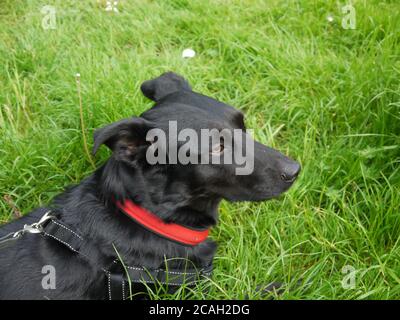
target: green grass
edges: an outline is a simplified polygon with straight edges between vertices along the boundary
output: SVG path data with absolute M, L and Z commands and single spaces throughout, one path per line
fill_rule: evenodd
M 46 1 L 0 0 L 0 223 L 12 220 L 12 210 L 2 196 L 10 194 L 16 207 L 24 213 L 48 201 L 66 186 L 78 182 L 94 170 L 84 152 L 75 74 L 80 72 L 85 133 L 90 145 L 93 130 L 107 123 L 142 112 L 152 105 L 139 91 L 140 83 L 170 69 L 185 76 L 197 91 L 233 105 L 245 112 L 247 126 L 254 129 L 259 140 L 288 154 L 302 163 L 303 171 L 295 186 L 279 200 L 256 204 L 247 203 L 233 204 L 224 202 L 220 209 L 220 222 L 211 235 L 219 244 L 214 276 L 207 295 L 196 290 L 195 298 L 258 298 L 254 289 L 256 285 L 276 280 L 294 284 L 301 279 L 309 285 L 296 288 L 290 285 L 280 299 L 395 299 L 400 297 L 400 5 L 397 1 L 354 1 L 357 23 L 355 31 L 341 28 L 341 1 L 228 1 L 120 1 L 119 14 L 105 12 L 104 5 L 93 1 Z M 43 30 L 40 9 L 45 5 L 54 5 L 57 11 L 57 27 L 53 30 Z M 344 275 L 341 270 L 348 264 L 357 270 L 355 288 L 345 290 L 341 284 Z M 182 49 L 192 47 L 198 53 L 194 59 L 181 59 Z M 95 160 L 97 167 L 108 157 L 104 147 Z M 327 20 L 328 14 L 334 18 L 333 23 Z

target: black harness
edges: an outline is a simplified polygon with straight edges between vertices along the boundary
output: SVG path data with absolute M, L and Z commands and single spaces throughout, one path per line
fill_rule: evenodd
M 22 236 L 25 232 L 41 234 L 50 240 L 55 241 L 72 251 L 77 257 L 82 259 L 101 269 L 105 274 L 107 293 L 106 299 L 113 300 L 124 300 L 128 298 L 133 298 L 131 294 L 140 288 L 143 293 L 147 292 L 146 285 L 161 285 L 166 286 L 168 292 L 172 292 L 183 285 L 190 286 L 202 279 L 211 277 L 212 271 L 212 264 L 205 268 L 200 269 L 189 266 L 182 269 L 172 269 L 168 268 L 150 269 L 139 266 L 130 266 L 126 265 L 116 256 L 112 262 L 104 256 L 93 241 L 86 239 L 70 226 L 66 224 L 53 215 L 51 209 L 39 208 L 43 211 L 42 219 L 38 222 L 31 225 L 25 225 L 24 229 L 13 233 L 11 238 L 2 241 L 2 242 L 15 240 Z

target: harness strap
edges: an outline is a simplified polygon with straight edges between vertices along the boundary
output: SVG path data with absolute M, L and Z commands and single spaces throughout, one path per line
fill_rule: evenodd
M 121 261 L 114 260 L 112 269 L 119 269 L 120 271 L 116 273 L 108 273 L 109 296 L 109 300 L 124 300 L 130 297 L 129 286 L 129 280 L 132 285 L 139 284 L 143 285 L 143 289 L 145 290 L 145 286 L 143 284 L 148 284 L 165 285 L 167 290 L 182 286 L 183 285 L 192 286 L 201 279 L 211 278 L 213 268 L 212 264 L 204 268 L 195 268 L 169 269 L 150 269 L 141 267 L 122 265 Z
M 124 278 L 123 274 L 117 273 L 119 274 L 108 272 L 107 275 L 108 298 L 108 300 L 125 300 L 127 295 L 126 291 Z
M 59 220 L 55 219 L 51 219 L 47 224 L 43 226 L 43 235 L 57 241 L 65 246 L 72 251 L 81 256 L 87 261 L 97 266 L 105 266 L 107 263 L 102 255 L 100 250 L 98 246 L 94 245 L 92 242 L 85 239 L 79 234 L 70 227 Z M 104 268 L 101 269 L 105 270 Z
M 130 266 L 124 265 L 118 260 L 111 261 L 106 259 L 99 247 L 92 242 L 86 239 L 71 227 L 56 218 L 47 221 L 42 226 L 42 234 L 47 237 L 58 242 L 93 265 L 102 269 L 106 276 L 106 284 L 109 300 L 123 300 L 129 298 L 130 294 L 129 289 L 129 280 L 133 284 L 139 285 L 148 284 L 161 284 L 169 287 L 178 287 L 184 284 L 191 286 L 202 278 L 210 278 L 212 271 L 212 264 L 204 269 L 193 268 L 171 269 L 167 267 L 164 269 L 149 269 L 137 266 Z

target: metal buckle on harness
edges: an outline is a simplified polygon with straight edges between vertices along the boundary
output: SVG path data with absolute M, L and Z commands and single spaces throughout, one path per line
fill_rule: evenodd
M 54 218 L 55 217 L 50 215 L 51 211 L 47 211 L 38 222 L 34 223 L 30 225 L 24 225 L 24 227 L 22 230 L 18 231 L 14 234 L 14 238 L 19 233 L 26 233 L 24 232 L 33 233 L 40 233 L 43 231 L 43 227 L 42 226 L 46 221 Z
M 0 238 L 0 244 L 8 241 L 17 239 L 25 233 L 33 233 L 31 234 L 39 233 L 43 232 L 43 224 L 47 221 L 54 218 L 54 216 L 50 215 L 51 211 L 47 211 L 38 222 L 34 223 L 30 225 L 24 225 L 23 229 L 10 233 L 5 236 Z

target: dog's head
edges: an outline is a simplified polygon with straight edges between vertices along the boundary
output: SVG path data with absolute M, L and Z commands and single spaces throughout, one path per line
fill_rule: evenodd
M 228 105 L 206 96 L 194 92 L 184 78 L 172 72 L 168 72 L 152 80 L 145 81 L 141 87 L 143 95 L 156 102 L 154 106 L 139 116 L 119 121 L 96 131 L 94 137 L 94 153 L 102 143 L 106 145 L 113 151 L 113 158 L 117 161 L 142 171 L 145 176 L 147 172 L 155 172 L 169 186 L 178 185 L 193 194 L 197 192 L 218 198 L 222 198 L 232 201 L 255 201 L 268 199 L 280 195 L 292 185 L 300 170 L 300 165 L 279 152 L 253 140 L 246 130 L 243 113 Z

